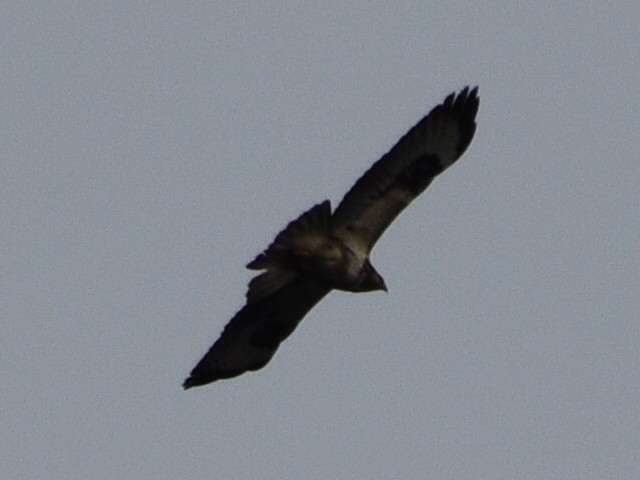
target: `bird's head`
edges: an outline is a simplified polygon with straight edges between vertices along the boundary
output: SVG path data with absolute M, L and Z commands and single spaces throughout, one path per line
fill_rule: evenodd
M 361 280 L 360 287 L 360 291 L 364 292 L 369 291 L 384 290 L 382 291 L 388 292 L 385 282 L 383 278 L 376 270 L 370 262 L 368 258 L 363 265 L 363 267 L 360 273 Z

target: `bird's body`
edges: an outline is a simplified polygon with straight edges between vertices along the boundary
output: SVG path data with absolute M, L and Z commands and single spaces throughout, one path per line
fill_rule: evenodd
M 279 234 L 271 245 L 246 267 L 253 269 L 267 271 L 251 280 L 247 294 L 248 301 L 272 292 L 279 286 L 280 280 L 304 276 L 325 283 L 334 289 L 357 292 L 385 289 L 383 280 L 371 265 L 367 253 L 355 251 L 334 233 L 332 226 L 331 203 L 327 200 L 315 206 L 291 223 Z
M 386 290 L 385 282 L 370 262 L 369 255 L 378 238 L 403 209 L 429 185 L 433 179 L 457 160 L 469 145 L 475 132 L 475 118 L 479 104 L 476 87 L 470 91 L 468 86 L 457 95 L 451 94 L 416 125 L 385 155 L 360 178 L 332 213 L 328 199 L 315 206 L 287 225 L 267 249 L 246 266 L 250 269 L 264 271 L 251 280 L 246 297 L 247 303 L 226 326 L 220 337 L 193 370 L 184 384 L 185 389 L 261 368 L 271 359 L 281 342 L 290 335 L 301 320 L 332 289 L 354 292 Z

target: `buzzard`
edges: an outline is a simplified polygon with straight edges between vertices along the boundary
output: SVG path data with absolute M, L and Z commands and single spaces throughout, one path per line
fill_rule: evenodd
M 369 258 L 376 241 L 399 213 L 431 183 L 434 178 L 454 163 L 465 151 L 473 138 L 476 127 L 475 119 L 479 106 L 478 89 L 466 87 L 457 94 L 452 93 L 421 120 L 387 153 L 358 180 L 333 212 L 329 200 L 316 205 L 286 226 L 264 252 L 248 264 L 247 269 L 263 271 L 250 281 L 246 295 L 246 304 L 229 322 L 218 339 L 191 372 L 182 386 L 186 389 L 233 377 L 264 367 L 272 358 L 281 342 L 289 336 L 307 313 L 333 289 L 354 292 L 387 290 L 383 279 L 373 266 Z

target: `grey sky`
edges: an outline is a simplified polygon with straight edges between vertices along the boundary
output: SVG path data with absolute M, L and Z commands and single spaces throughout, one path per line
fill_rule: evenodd
M 0 238 L 0 376 L 0 478 L 191 479 L 300 478 L 568 479 L 640 477 L 640 257 L 640 139 L 640 7 L 637 2 L 564 2 L 550 4 L 503 2 L 423 2 L 302 4 L 123 2 L 90 6 L 75 2 L 9 2 L 1 11 L 0 192 L 3 229 Z M 356 179 L 431 107 L 466 84 L 479 84 L 481 99 L 477 135 L 464 157 L 433 184 L 393 225 L 374 250 L 373 262 L 386 279 L 390 294 L 332 294 L 314 309 L 264 370 L 184 393 L 181 382 L 242 303 L 250 273 L 243 268 L 291 218 L 327 197 L 335 205 Z

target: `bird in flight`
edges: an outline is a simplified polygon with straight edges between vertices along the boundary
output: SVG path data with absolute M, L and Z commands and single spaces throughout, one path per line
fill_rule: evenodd
M 218 339 L 195 367 L 182 385 L 186 389 L 233 377 L 262 368 L 270 361 L 279 346 L 294 330 L 306 314 L 326 295 L 334 289 L 352 292 L 387 290 L 383 277 L 374 268 L 369 257 L 376 242 L 385 230 L 406 206 L 427 188 L 433 179 L 454 163 L 465 151 L 473 138 L 476 127 L 475 118 L 479 107 L 478 88 L 466 87 L 457 94 L 453 93 L 426 115 L 356 182 L 333 212 L 328 200 L 314 206 L 286 226 L 266 249 L 247 265 L 248 269 L 262 271 L 249 282 L 245 305 L 229 322 Z

